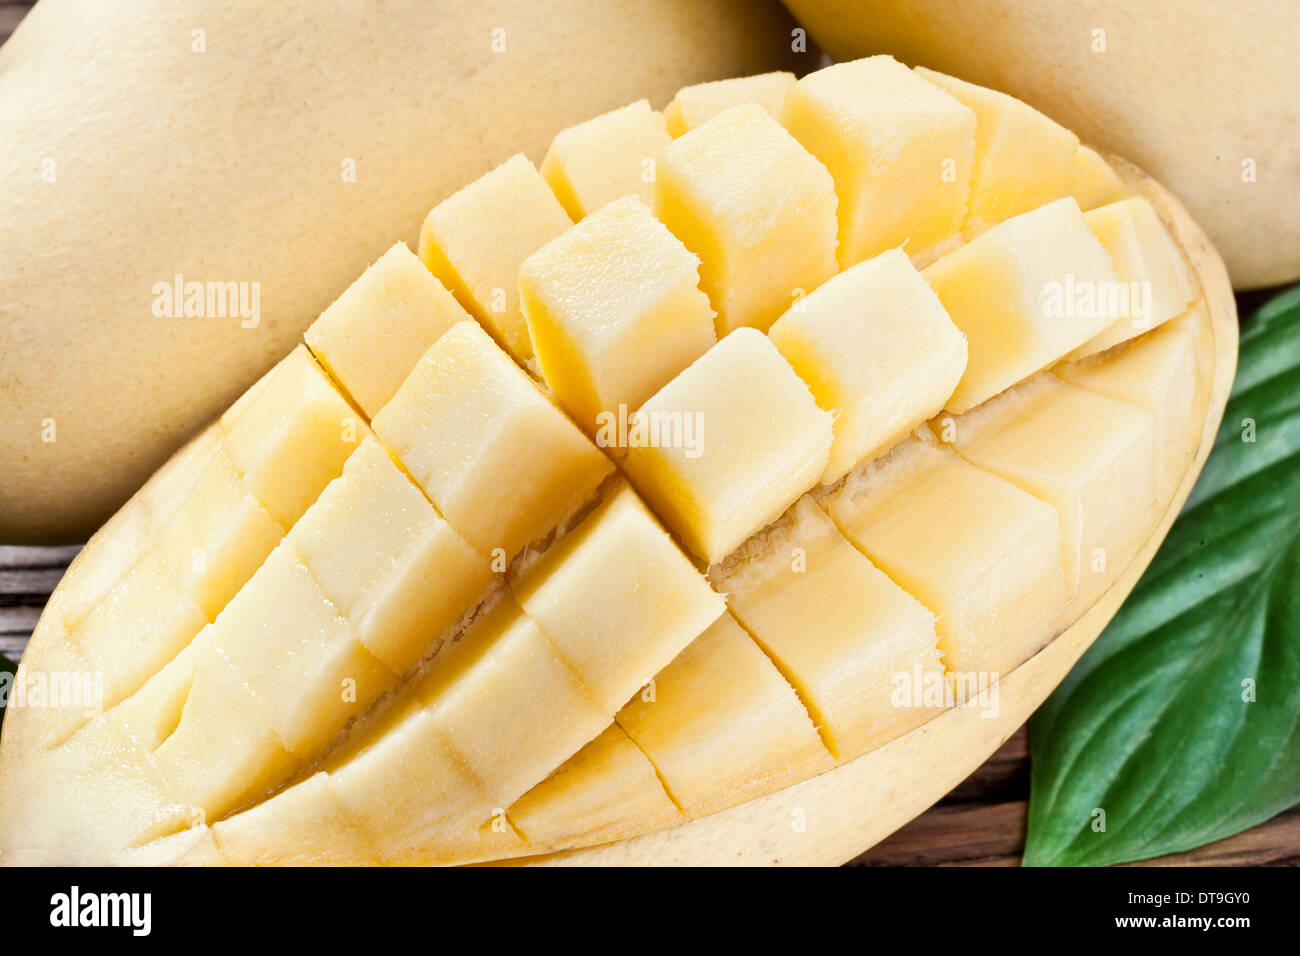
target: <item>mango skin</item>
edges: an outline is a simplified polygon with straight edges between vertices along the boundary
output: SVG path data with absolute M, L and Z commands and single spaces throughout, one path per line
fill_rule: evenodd
M 1300 7 L 1291 0 L 1228 0 L 1190 5 L 1157 0 L 1035 0 L 784 0 L 787 6 L 831 56 L 842 61 L 881 52 L 1014 95 L 1076 132 L 1084 142 L 1126 156 L 1180 197 L 1226 260 L 1234 288 L 1251 290 L 1300 278 L 1300 191 L 1294 187 L 1300 175 L 1300 70 Z M 1255 160 L 1255 182 L 1243 182 L 1243 160 Z M 1104 31 L 1105 52 L 1094 52 L 1098 30 Z
M 287 0 L 146 0 L 124 5 L 93 0 L 41 0 L 0 50 L 0 397 L 0 544 L 83 541 L 178 447 L 291 348 L 307 324 L 399 236 L 414 245 L 422 217 L 442 198 L 517 150 L 539 162 L 554 131 L 644 96 L 661 106 L 684 84 L 775 69 L 812 69 L 817 54 L 791 52 L 793 23 L 775 1 L 717 0 L 561 0 L 543 5 L 521 0 L 436 3 Z M 259 283 L 260 320 L 246 329 L 238 317 L 156 317 L 154 283 L 171 283 L 179 272 L 187 281 Z M 355 163 L 355 182 L 344 179 L 349 159 Z

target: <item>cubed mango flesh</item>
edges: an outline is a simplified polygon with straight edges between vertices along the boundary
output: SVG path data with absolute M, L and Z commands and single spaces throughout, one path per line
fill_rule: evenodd
M 769 335 L 779 351 L 811 389 L 820 407 L 835 414 L 833 446 L 821 482 L 832 484 L 860 462 L 882 453 L 944 407 L 961 377 L 967 362 L 966 338 L 949 317 L 934 292 L 900 249 L 890 251 L 846 269 L 796 304 L 772 326 Z
M 342 397 L 305 346 L 298 346 L 279 366 L 256 397 L 226 431 L 223 440 L 230 459 L 257 500 L 284 529 L 292 526 L 330 481 L 340 473 L 344 462 L 369 431 L 362 416 Z
M 1089 147 L 1081 145 L 1077 149 L 1074 164 L 1074 183 L 1071 193 L 1082 210 L 1086 211 L 1125 198 L 1131 192 L 1119 176 L 1100 154 Z
M 664 148 L 656 172 L 655 213 L 684 244 L 701 259 L 701 286 L 714 305 L 718 336 L 747 325 L 765 331 L 798 295 L 814 288 L 836 273 L 836 198 L 830 173 L 758 104 L 744 104 L 729 108 Z
M 441 334 L 458 322 L 470 319 L 467 313 L 403 242 L 396 244 L 380 257 L 306 329 L 305 340 L 315 357 L 366 414 L 372 418 L 395 393 L 417 361 Z
M 1103 351 L 1139 335 L 1185 312 L 1190 303 L 1173 261 L 1166 229 L 1150 202 L 1143 197 L 1132 197 L 1099 207 L 1084 214 L 1085 221 L 1110 256 L 1119 281 L 1115 289 L 1115 300 L 1107 309 L 1116 317 L 1111 325 L 1073 351 L 1067 358 L 1078 359 Z
M 611 716 L 538 625 L 507 596 L 472 624 L 463 637 L 435 662 L 419 691 L 439 732 L 497 811 L 505 809 L 606 728 Z
M 777 663 L 811 713 L 828 747 L 839 760 L 849 759 L 926 721 L 943 705 L 944 673 L 933 614 L 884 574 L 848 542 L 818 505 L 806 495 L 776 524 L 749 542 L 710 575 L 715 586 L 726 593 L 733 612 Z
M 776 518 L 824 473 L 832 442 L 832 416 L 818 407 L 813 395 L 766 335 L 744 328 L 731 333 L 659 391 L 636 414 L 625 466 L 633 484 L 670 528 L 706 563 L 718 561 L 752 534 Z
M 540 172 L 570 217 L 576 222 L 619 197 L 633 194 L 649 205 L 653 200 L 654 169 L 657 155 L 671 140 L 662 115 L 651 109 L 647 101 L 640 100 L 567 129 L 556 135 L 540 167 Z
M 724 604 L 633 492 L 624 486 L 546 553 L 514 589 L 520 605 L 541 628 L 612 717 L 625 702 L 722 613 Z
M 698 261 L 636 197 L 626 196 L 603 207 L 529 257 L 520 268 L 519 281 L 522 306 L 542 375 L 562 406 L 588 431 L 598 431 L 606 412 L 616 420 L 621 406 L 625 417 L 715 343 L 714 315 L 707 296 L 699 290 Z
M 533 356 L 526 325 L 518 305 L 517 270 L 525 258 L 573 224 L 561 204 L 532 163 L 519 154 L 442 201 L 425 218 L 419 241 L 419 256 L 429 269 L 520 363 Z
M 340 477 L 331 483 L 286 538 L 333 604 L 345 615 L 362 645 L 399 676 L 435 649 L 485 596 L 494 578 L 488 561 L 453 530 L 377 441 L 368 437 L 349 459 Z
M 969 107 L 976 114 L 975 153 L 967 217 L 962 231 L 968 239 L 1007 219 L 1071 194 L 1074 186 L 1075 162 L 1079 142 L 1075 134 L 1014 97 L 918 66 L 916 72 Z
M 1157 440 L 1153 415 L 1136 405 L 1070 385 L 1046 371 L 951 422 L 951 444 L 964 458 L 1055 506 L 1060 515 L 1067 578 L 1073 595 L 1087 606 L 1113 578 L 1113 568 L 1125 565 L 1150 528 L 1134 520 L 1134 515 L 1155 514 L 1156 472 L 1153 448 Z
M 120 718 L 151 753 L 171 791 L 181 802 L 199 809 L 209 822 L 266 794 L 290 775 L 302 761 L 287 749 L 275 729 L 273 704 L 254 692 L 215 645 L 209 627 L 120 707 Z
M 289 544 L 281 544 L 206 631 L 213 645 L 270 713 L 272 728 L 288 750 L 304 759 L 320 753 L 349 720 L 365 711 L 378 695 L 395 681 L 397 676 L 361 645 L 348 622 Z
M 531 847 L 603 842 L 674 824 L 682 819 L 681 812 L 666 793 L 652 764 L 617 724 L 612 724 L 555 771 L 550 777 L 524 795 L 509 810 L 509 818 Z
M 374 432 L 401 462 L 454 529 L 493 563 L 497 571 L 531 542 L 548 534 L 560 521 L 590 496 L 612 469 L 612 464 L 475 322 L 461 322 L 446 333 L 425 354 L 389 404 L 373 419 Z
M 1007 674 L 1046 643 L 1052 622 L 1070 597 L 1063 565 L 1060 523 L 1056 509 L 1012 484 L 973 465 L 931 438 L 920 434 L 899 444 L 888 456 L 849 474 L 844 485 L 826 498 L 826 508 L 843 534 L 880 569 L 934 614 L 947 673 L 987 678 Z
M 967 336 L 968 360 L 964 374 L 946 405 L 951 412 L 962 413 L 1055 362 L 1109 326 L 1115 319 L 1106 309 L 1109 294 L 1118 280 L 1108 254 L 1092 233 L 1074 199 L 1065 198 L 1003 222 L 926 268 L 923 273 L 953 322 Z
M 328 774 L 320 772 L 283 790 L 267 800 L 215 823 L 212 832 L 224 863 L 235 866 L 275 865 L 280 866 L 321 865 L 354 865 L 378 862 L 378 854 L 369 844 L 364 833 L 349 817 L 335 795 Z M 311 840 L 301 839 L 304 832 L 311 833 Z
M 1156 439 L 1153 444 L 1159 501 L 1167 500 L 1195 451 L 1199 420 L 1198 395 L 1203 395 L 1206 373 L 1199 351 L 1206 323 L 1205 305 L 1199 305 L 1148 334 L 1101 354 L 1079 361 L 1062 363 L 1054 368 L 1054 373 L 1079 387 L 1128 402 L 1147 410 L 1154 418 Z
M 808 714 L 783 676 L 729 613 L 725 613 L 655 677 L 652 690 L 638 695 L 618 714 L 618 723 L 651 760 L 673 798 L 689 816 L 699 816 L 798 781 L 830 768 L 832 761 Z
M 826 67 L 800 80 L 785 98 L 780 118 L 784 126 L 831 172 L 838 196 L 839 235 L 838 256 L 841 269 L 899 246 L 921 266 L 959 244 L 970 192 L 976 140 L 976 114 L 966 105 L 889 56 L 881 55 Z

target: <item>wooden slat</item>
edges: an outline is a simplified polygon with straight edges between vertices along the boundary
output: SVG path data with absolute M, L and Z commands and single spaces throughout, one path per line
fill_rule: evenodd
M 32 2 L 2 2 L 0 6 L 0 43 L 7 39 L 32 6 Z

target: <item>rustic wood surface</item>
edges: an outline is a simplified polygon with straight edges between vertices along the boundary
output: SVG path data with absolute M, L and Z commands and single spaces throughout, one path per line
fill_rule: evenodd
M 851 865 L 872 866 L 928 865 L 1009 866 L 1020 863 L 1028 805 L 1030 757 L 1024 727 L 970 777 L 927 812 L 854 860 Z M 0 654 L 17 661 L 48 597 L 79 548 L 75 546 L 51 548 L 0 546 Z M 1225 866 L 1230 865 L 1300 865 L 1300 810 L 1299 806 L 1251 830 L 1196 850 L 1149 861 L 1147 865 Z M 0 2 L 0 44 L 7 38 L 32 4 L 27 2 Z M 1240 303 L 1242 314 L 1248 314 L 1263 298 L 1258 292 Z

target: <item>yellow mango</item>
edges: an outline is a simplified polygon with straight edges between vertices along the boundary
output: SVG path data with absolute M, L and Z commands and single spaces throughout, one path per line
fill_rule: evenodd
M 650 204 L 653 196 L 653 165 L 658 152 L 671 140 L 662 115 L 652 110 L 646 100 L 639 101 L 594 118 L 557 134 L 540 167 L 540 172 L 572 220 L 577 222 L 613 200 L 631 194 Z
M 832 173 L 838 197 L 839 234 L 838 257 L 841 269 L 899 246 L 920 266 L 959 245 L 970 192 L 976 140 L 976 115 L 969 107 L 888 56 L 877 56 L 820 69 L 801 80 L 786 97 L 780 116 L 782 124 Z
M 429 213 L 420 232 L 419 255 L 429 269 L 492 334 L 497 341 L 522 363 L 533 356 L 526 325 L 519 308 L 516 278 L 518 267 L 528 256 L 569 227 L 572 221 L 534 166 L 523 155 L 518 155 L 444 200 Z
M 701 259 L 701 285 L 714 306 L 719 337 L 744 325 L 766 330 L 797 294 L 812 290 L 836 272 L 836 198 L 830 174 L 760 106 L 752 103 L 731 107 L 677 139 L 661 152 L 656 172 L 655 213 L 684 244 Z

